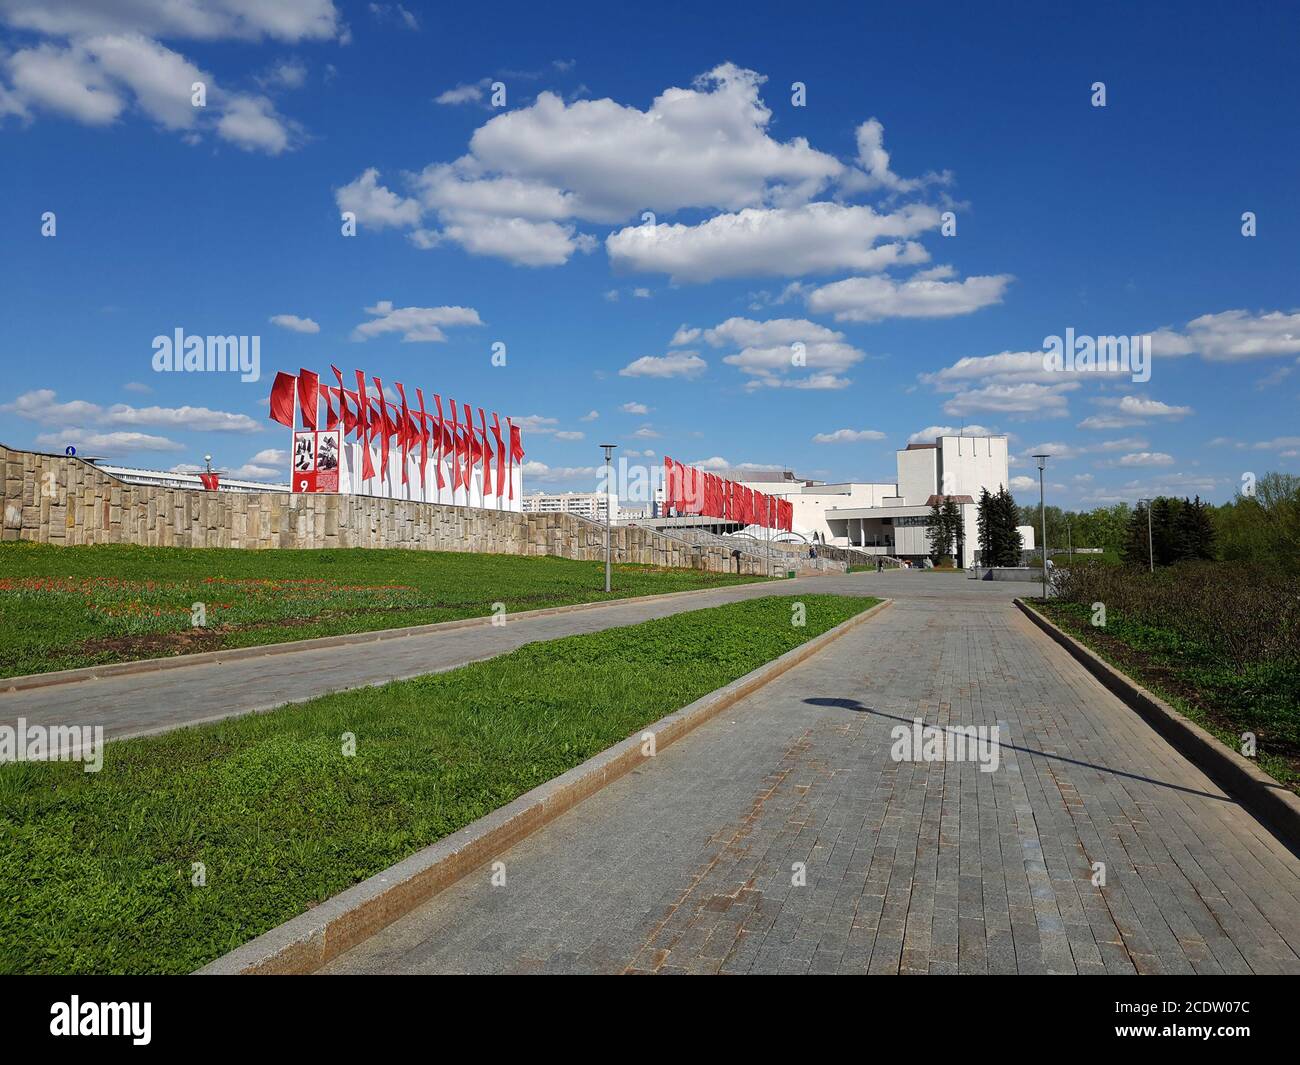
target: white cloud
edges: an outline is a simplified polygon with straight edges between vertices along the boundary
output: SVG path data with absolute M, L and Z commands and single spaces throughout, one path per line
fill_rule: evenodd
M 812 438 L 813 442 L 822 444 L 841 443 L 857 443 L 885 439 L 885 434 L 875 430 L 857 430 L 845 428 L 829 433 L 818 433 Z
M 979 437 L 1004 435 L 995 430 L 978 425 L 965 425 L 958 427 L 947 425 L 932 425 L 912 434 L 908 439 L 908 443 L 933 443 L 938 438 L 944 436 L 956 436 Z
M 1010 478 L 1009 488 L 1013 493 L 1027 491 L 1038 486 L 1037 478 L 1028 476 L 1021 475 Z
M 1161 452 L 1143 452 L 1125 454 L 1110 464 L 1119 467 L 1137 467 L 1171 465 L 1175 460 L 1171 455 Z
M 479 326 L 484 325 L 475 309 L 457 306 L 395 308 L 391 301 L 380 301 L 375 306 L 364 308 L 367 314 L 374 316 L 372 320 L 358 325 L 352 330 L 352 339 L 362 341 L 387 333 L 401 333 L 403 342 L 445 342 L 447 338 L 441 327 Z
M 662 435 L 651 427 L 653 426 L 647 424 L 640 427 L 632 434 L 633 438 L 642 439 L 653 439 L 658 438 Z
M 168 451 L 183 450 L 183 445 L 164 437 L 136 432 L 98 432 L 75 427 L 71 427 L 59 431 L 44 433 L 37 436 L 34 442 L 36 447 L 62 450 L 68 446 L 74 446 L 80 451 L 91 453 L 98 452 L 110 457 L 133 451 Z
M 39 389 L 24 393 L 0 410 L 45 424 L 68 423 L 72 421 L 100 425 L 157 426 L 198 431 L 258 432 L 263 427 L 246 415 L 199 407 L 186 406 L 171 408 L 157 406 L 138 408 L 125 404 L 116 404 L 106 409 L 97 404 L 80 400 L 57 403 L 55 391 L 48 389 Z
M 484 94 L 484 83 L 472 83 L 458 85 L 451 89 L 446 90 L 434 98 L 434 102 L 447 106 L 454 106 L 469 103 L 476 103 L 482 101 Z
M 1241 309 L 1203 315 L 1189 322 L 1181 334 L 1166 330 L 1157 335 L 1165 337 L 1165 353 L 1198 352 L 1209 361 L 1238 361 L 1259 358 L 1300 355 L 1300 311 L 1287 314 L 1281 311 L 1253 313 Z
M 287 42 L 332 39 L 340 32 L 339 14 L 331 0 L 278 0 L 274 3 L 257 3 L 246 0 L 119 0 L 107 3 L 102 0 L 0 0 L 0 19 L 12 26 L 54 36 L 81 36 L 95 33 L 133 31 L 157 37 L 199 39 L 203 40 L 272 38 Z
M 636 377 L 640 376 L 664 378 L 673 377 L 685 377 L 689 378 L 697 376 L 707 368 L 707 363 L 694 351 L 685 350 L 670 353 L 663 356 L 644 356 L 633 361 L 618 372 L 622 376 Z
M 1079 387 L 1076 381 L 1051 386 L 1029 383 L 1014 385 L 993 385 L 957 393 L 943 405 L 946 414 L 961 415 L 973 412 L 982 411 L 1051 417 L 1064 416 L 1069 412 L 1065 393 Z
M 599 412 L 593 409 L 579 419 L 580 421 L 589 422 L 599 419 Z
M 909 193 L 931 183 L 948 184 L 951 179 L 950 173 L 930 174 L 918 179 L 902 179 L 890 169 L 890 156 L 883 146 L 883 125 L 873 116 L 858 127 L 856 133 L 858 152 L 857 161 L 860 169 L 847 174 L 841 182 L 842 187 L 850 191 L 882 189 L 892 193 Z
M 1176 420 L 1195 412 L 1190 406 L 1173 406 L 1160 401 L 1129 395 L 1118 398 L 1099 398 L 1093 401 L 1111 412 L 1088 417 L 1079 423 L 1078 428 L 1100 430 L 1120 428 L 1141 424 L 1153 418 L 1164 418 Z
M 621 405 L 620 410 L 625 413 L 644 415 L 650 413 L 650 408 L 644 404 L 637 402 L 629 402 Z
M 377 228 L 409 226 L 417 224 L 421 216 L 421 206 L 417 200 L 401 197 L 378 183 L 379 171 L 370 167 L 350 183 L 335 190 L 335 201 L 340 210 L 354 212 L 359 225 Z
M 693 282 L 748 274 L 792 276 L 843 269 L 866 272 L 927 261 L 925 249 L 907 238 L 939 226 L 938 210 L 916 203 L 881 215 L 870 207 L 811 201 L 839 180 L 856 173 L 858 189 L 885 181 L 893 192 L 913 187 L 887 170 L 857 171 L 799 137 L 778 141 L 769 132 L 772 114 L 759 96 L 763 76 L 727 63 L 698 78 L 690 88 L 667 88 L 644 110 L 608 99 L 566 99 L 544 90 L 530 103 L 493 116 L 475 131 L 462 157 L 432 163 L 409 181 L 421 216 L 413 219 L 409 200 L 388 190 L 384 224 L 408 227 L 417 246 L 430 247 L 449 239 L 470 251 L 524 265 L 555 265 L 594 245 L 595 238 L 578 230 L 580 222 L 617 226 L 639 217 L 643 224 L 608 234 L 606 248 L 615 267 L 662 273 Z M 489 81 L 481 80 L 445 90 L 435 99 L 445 105 L 482 103 Z M 687 210 L 724 212 L 695 225 L 661 224 L 652 216 Z
M 1118 372 L 1051 370 L 1044 366 L 1045 353 L 1041 351 L 1014 352 L 1006 351 L 995 355 L 961 358 L 955 363 L 936 372 L 919 374 L 919 380 L 941 392 L 958 391 L 976 382 L 1007 385 L 1023 383 L 1053 384 L 1075 379 L 1129 377 L 1129 371 Z
M 1013 278 L 1009 275 L 971 276 L 962 281 L 916 279 L 900 282 L 888 277 L 853 277 L 809 290 L 804 295 L 809 309 L 816 313 L 830 313 L 839 321 L 868 322 L 897 317 L 950 317 L 968 314 L 987 306 L 1000 303 L 1007 286 Z
M 612 265 L 618 269 L 669 274 L 675 282 L 704 282 L 726 277 L 765 276 L 794 277 L 843 269 L 872 272 L 929 259 L 924 247 L 912 241 L 875 245 L 879 238 L 906 238 L 938 226 L 939 213 L 925 205 L 908 205 L 890 214 L 880 214 L 868 206 L 819 202 L 784 208 L 750 208 L 713 217 L 697 225 L 667 224 L 630 226 L 610 234 L 605 243 Z
M 840 373 L 865 358 L 864 353 L 846 342 L 843 334 L 806 319 L 781 318 L 762 321 L 734 316 L 715 327 L 702 331 L 701 336 L 713 347 L 739 347 L 739 351 L 724 357 L 723 361 L 738 368 L 753 379 L 745 386 L 750 390 L 766 387 L 785 387 L 809 389 L 839 389 L 852 383 Z
M 265 97 L 238 95 L 229 99 L 217 124 L 217 131 L 222 138 L 245 150 L 261 150 L 273 155 L 278 155 L 289 147 L 296 129 L 277 114 L 271 101 Z
M 542 92 L 532 105 L 495 117 L 474 133 L 469 147 L 473 158 L 486 170 L 532 178 L 573 193 L 581 218 L 614 223 L 644 210 L 667 212 L 689 207 L 717 207 L 729 211 L 791 197 L 809 198 L 845 168 L 835 157 L 813 150 L 802 137 L 779 143 L 766 133 L 771 114 L 758 96 L 762 76 L 725 63 L 697 79 L 692 89 L 666 89 L 645 112 L 608 99 L 565 102 L 552 92 Z
M 564 431 L 557 431 L 554 435 L 557 440 L 575 441 L 585 439 L 585 434 L 581 431 L 566 430 Z
M 694 343 L 701 337 L 703 331 L 699 328 L 692 328 L 682 324 L 675 333 L 670 342 L 670 347 L 679 347 L 687 344 Z
M 13 113 L 29 119 L 32 110 L 55 112 L 89 125 L 110 125 L 133 106 L 167 130 L 183 132 L 189 141 L 197 141 L 205 128 L 241 148 L 278 154 L 291 146 L 301 133 L 297 124 L 279 115 L 268 97 L 224 92 L 215 78 L 179 53 L 159 43 L 149 31 L 159 21 L 159 6 L 146 0 L 135 0 L 120 7 L 115 16 L 99 18 L 80 4 L 73 4 L 64 30 L 51 21 L 43 31 L 68 41 L 45 40 L 0 58 L 0 73 L 7 74 L 12 87 L 0 86 L 0 114 Z M 39 13 L 21 0 L 0 0 L 0 19 L 41 28 Z M 203 83 L 207 96 L 207 107 L 194 107 L 191 97 L 194 83 Z M 213 36 L 230 36 L 235 24 L 229 22 L 224 30 L 213 24 Z M 281 81 L 298 68 L 286 62 L 279 67 Z M 171 5 L 176 9 L 187 7 L 184 2 Z M 179 35 L 205 36 L 200 32 Z
M 270 318 L 271 323 L 291 331 L 308 334 L 317 334 L 320 330 L 319 324 L 310 318 L 303 318 L 290 314 L 278 314 Z

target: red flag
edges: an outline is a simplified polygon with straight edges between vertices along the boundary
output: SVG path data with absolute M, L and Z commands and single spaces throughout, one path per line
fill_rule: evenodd
M 471 410 L 469 404 L 463 404 L 466 441 L 466 465 L 464 477 L 464 483 L 468 494 L 472 484 L 472 475 L 477 449 Z
M 400 421 L 398 426 L 397 441 L 400 449 L 401 465 L 401 484 L 407 484 L 409 479 L 407 458 L 411 441 L 409 432 L 410 416 L 403 386 L 401 382 L 396 382 L 395 387 L 401 399 L 400 414 Z
M 277 372 L 270 395 L 269 418 L 293 429 L 295 423 L 294 406 L 295 378 L 287 373 Z
M 483 408 L 478 408 L 480 425 L 483 441 L 483 494 L 484 500 L 493 493 L 491 465 L 493 458 L 488 436 L 485 413 Z
M 320 389 L 322 395 L 325 401 L 326 409 L 326 423 L 325 428 L 327 431 L 336 428 L 339 420 L 336 414 L 332 403 L 330 386 L 326 385 Z
M 512 420 L 507 416 L 507 422 L 509 429 L 510 442 L 509 461 L 509 491 L 508 498 L 513 501 L 513 463 L 522 461 L 525 453 L 522 444 L 521 429 L 513 424 Z
M 462 486 L 463 482 L 461 459 L 462 449 L 462 440 L 459 425 L 459 417 L 457 405 L 453 398 L 448 400 L 451 408 L 452 434 L 453 441 L 452 452 L 452 487 L 453 491 Z
M 445 486 L 445 481 L 442 474 L 442 455 L 445 451 L 444 440 L 444 435 L 446 431 L 443 417 L 442 402 L 439 394 L 434 394 L 434 398 L 437 412 L 434 426 L 435 442 L 435 471 L 437 487 L 441 491 Z
M 378 430 L 381 444 L 381 457 L 380 476 L 386 479 L 389 453 L 389 443 L 388 438 L 391 431 L 391 424 L 387 415 L 387 405 L 382 388 L 382 380 L 377 376 L 373 376 L 372 379 L 376 385 L 379 394 L 378 398 L 379 410 Z
M 498 413 L 494 412 L 493 434 L 496 442 L 496 460 L 497 464 L 496 479 L 497 495 L 500 496 L 504 481 L 505 451 L 502 439 Z
M 298 377 L 298 396 L 304 429 L 316 430 L 318 426 L 318 404 L 319 376 L 314 372 L 301 368 Z
M 664 470 L 663 481 L 663 502 L 664 512 L 662 516 L 667 516 L 668 512 L 672 505 L 672 492 L 673 470 L 674 464 L 671 458 L 665 455 L 663 461 Z
M 199 475 L 204 490 L 216 491 L 218 488 L 219 475 L 215 473 L 203 473 Z
M 340 408 L 343 425 L 343 437 L 345 438 L 357 428 L 357 418 L 347 401 L 356 402 L 355 394 L 349 390 L 340 389 Z
M 356 370 L 358 408 L 356 424 L 357 436 L 361 444 L 362 458 L 362 481 L 372 479 L 375 475 L 370 449 L 370 431 L 368 414 L 369 402 L 363 370 Z
M 418 406 L 420 449 L 420 458 L 419 463 L 422 494 L 427 490 L 427 479 L 426 475 L 428 456 L 429 430 L 426 424 L 426 415 L 422 389 L 417 386 L 416 393 Z

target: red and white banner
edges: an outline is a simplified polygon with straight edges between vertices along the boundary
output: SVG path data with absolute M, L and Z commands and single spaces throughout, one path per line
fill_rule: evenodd
M 325 384 L 317 373 L 304 369 L 296 376 L 278 372 L 271 391 L 269 418 L 294 430 L 291 466 L 292 492 L 338 492 L 513 511 L 522 511 L 522 430 L 507 417 L 508 441 L 503 440 L 500 416 L 480 408 L 476 427 L 469 404 L 449 399 L 449 415 L 445 415 L 442 395 L 432 394 L 434 410 L 427 410 L 423 388 L 415 388 L 413 407 L 402 382 L 393 382 L 389 393 L 377 375 L 368 387 L 364 371 L 356 370 L 356 391 L 345 388 L 342 370 L 330 366 L 337 385 Z M 324 429 L 318 419 L 322 401 L 325 407 Z

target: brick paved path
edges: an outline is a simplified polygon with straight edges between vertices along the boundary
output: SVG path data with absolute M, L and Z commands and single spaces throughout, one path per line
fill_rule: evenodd
M 1300 861 L 1020 615 L 1002 595 L 956 577 L 915 574 L 890 581 L 895 606 L 505 853 L 506 885 L 493 888 L 487 866 L 334 962 L 330 972 L 495 972 L 1250 973 L 1300 972 Z M 919 715 L 929 724 L 1006 724 L 1000 768 L 984 774 L 973 764 L 898 764 L 889 759 L 890 729 Z M 1092 863 L 1105 862 L 1106 886 L 1092 886 Z M 807 886 L 791 884 L 795 862 L 806 863 Z

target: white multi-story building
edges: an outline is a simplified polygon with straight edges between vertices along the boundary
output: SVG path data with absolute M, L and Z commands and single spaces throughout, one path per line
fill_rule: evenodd
M 617 497 L 603 493 L 564 492 L 560 493 L 537 493 L 523 496 L 522 507 L 524 513 L 569 513 L 604 523 L 607 519 L 607 511 L 612 511 L 609 515 L 610 522 L 618 522 L 620 513 Z
M 961 510 L 962 524 L 957 553 L 962 566 L 973 565 L 978 544 L 977 505 L 982 489 L 994 492 L 1009 484 L 1007 437 L 938 437 L 933 444 L 912 444 L 897 453 L 897 483 L 828 483 L 798 480 L 788 472 L 745 476 L 744 484 L 786 498 L 794 504 L 793 531 L 808 540 L 815 538 L 835 545 L 861 548 L 869 553 L 919 560 L 931 553 L 926 525 L 933 503 L 951 498 Z

